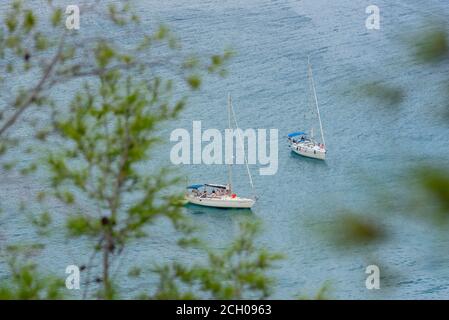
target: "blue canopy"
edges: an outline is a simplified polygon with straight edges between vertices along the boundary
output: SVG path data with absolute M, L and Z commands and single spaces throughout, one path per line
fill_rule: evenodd
M 289 138 L 301 135 L 306 135 L 306 133 L 304 132 L 296 132 L 288 134 L 288 137 L 291 137 Z
M 204 186 L 203 184 L 193 184 L 195 185 L 191 185 L 186 188 L 188 189 L 198 189 Z

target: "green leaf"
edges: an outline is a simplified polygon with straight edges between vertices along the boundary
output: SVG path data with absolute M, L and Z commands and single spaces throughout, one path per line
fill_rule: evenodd
M 18 25 L 18 22 L 16 16 L 13 14 L 9 14 L 5 20 L 5 22 L 9 32 L 12 33 L 15 31 Z
M 70 236 L 78 237 L 84 235 L 97 235 L 101 228 L 99 221 L 94 221 L 94 219 L 83 215 L 76 215 L 74 216 L 70 216 L 67 220 L 66 225 Z
M 444 59 L 449 58 L 449 50 L 448 35 L 445 29 L 436 29 L 431 31 L 424 34 L 418 36 L 415 45 L 416 51 L 416 55 L 418 59 L 424 62 L 438 62 Z
M 191 75 L 187 78 L 187 82 L 191 89 L 196 90 L 201 86 L 201 78 L 197 75 Z
M 54 27 L 58 26 L 61 22 L 62 18 L 62 9 L 60 8 L 58 8 L 54 10 L 51 16 L 51 22 L 53 27 Z
M 36 20 L 37 20 L 35 16 L 31 10 L 26 10 L 24 15 L 24 19 L 23 26 L 26 33 L 28 33 L 34 28 L 36 24 Z

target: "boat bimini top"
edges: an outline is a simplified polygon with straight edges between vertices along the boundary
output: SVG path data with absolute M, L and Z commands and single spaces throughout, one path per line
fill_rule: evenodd
M 191 185 L 186 188 L 187 189 L 194 189 L 196 190 L 204 186 L 203 184 L 193 184 L 195 185 Z
M 219 189 L 227 189 L 228 187 L 227 185 L 215 184 L 194 184 L 189 186 L 185 189 L 190 189 L 197 190 L 203 187 L 209 187 Z

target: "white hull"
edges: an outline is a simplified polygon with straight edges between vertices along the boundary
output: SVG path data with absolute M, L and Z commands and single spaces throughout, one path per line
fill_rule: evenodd
M 290 147 L 292 151 L 302 156 L 321 160 L 325 160 L 326 150 L 323 148 L 313 145 L 314 146 L 309 145 L 290 143 Z
M 190 195 L 186 195 L 185 198 L 188 202 L 194 204 L 208 207 L 227 208 L 250 208 L 255 204 L 255 200 L 247 198 L 234 197 L 234 198 L 228 196 L 216 197 L 217 198 L 211 197 L 203 197 L 203 198 L 195 196 Z

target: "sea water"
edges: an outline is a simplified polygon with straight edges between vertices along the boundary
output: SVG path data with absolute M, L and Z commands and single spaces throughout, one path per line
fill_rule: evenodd
M 449 4 L 444 0 L 419 1 L 415 0 L 376 1 L 381 17 L 379 30 L 368 30 L 364 22 L 369 15 L 364 11 L 371 1 L 277 0 L 179 1 L 136 1 L 143 27 L 149 30 L 160 23 L 167 24 L 182 42 L 184 49 L 207 55 L 230 47 L 236 53 L 229 64 L 227 78 L 207 77 L 201 90 L 190 97 L 187 107 L 178 120 L 171 123 L 160 133 L 167 143 L 154 154 L 156 164 L 170 165 L 170 132 L 178 128 L 192 128 L 192 121 L 201 121 L 205 128 L 225 129 L 227 94 L 232 93 L 236 114 L 241 128 L 279 129 L 279 166 L 275 175 L 258 175 L 257 165 L 250 166 L 259 199 L 252 212 L 214 209 L 188 206 L 185 213 L 201 228 L 201 237 L 213 247 L 221 248 L 238 233 L 238 221 L 244 218 L 262 220 L 263 232 L 257 240 L 258 245 L 283 253 L 285 258 L 273 273 L 277 280 L 273 298 L 290 299 L 303 295 L 312 296 L 326 283 L 330 286 L 329 297 L 358 299 L 395 298 L 445 298 L 449 295 L 448 240 L 431 227 L 407 218 L 406 209 L 383 213 L 382 200 L 373 195 L 383 192 L 393 194 L 403 186 L 400 182 L 408 168 L 420 161 L 449 165 L 449 129 L 437 111 L 446 103 L 443 89 L 447 87 L 448 69 L 418 65 L 404 39 L 426 29 L 429 22 L 449 17 Z M 202 261 L 199 253 L 181 249 L 175 245 L 175 235 L 169 223 L 161 222 L 152 227 L 148 238 L 128 247 L 114 266 L 115 278 L 128 299 L 145 290 L 149 293 L 157 283 L 154 274 L 134 282 L 125 275 L 134 262 L 148 271 L 154 264 L 175 261 Z M 3 210 L 1 223 L 2 242 L 23 243 L 39 239 L 16 208 L 18 202 L 26 199 L 29 211 L 42 210 L 31 195 L 50 187 L 44 173 L 23 177 L 0 169 L 0 199 Z M 368 247 L 360 246 L 341 251 L 317 230 L 331 226 L 340 209 L 374 213 L 374 219 L 387 224 L 390 236 L 385 243 Z M 325 162 L 300 157 L 290 152 L 285 137 L 289 132 L 304 130 L 305 116 L 310 110 L 308 102 L 307 55 L 312 63 L 328 153 Z M 41 269 L 64 278 L 66 265 L 85 263 L 90 255 L 88 240 L 65 240 L 61 217 L 47 242 L 47 249 L 38 257 Z M 175 168 L 191 183 L 226 183 L 226 167 L 222 165 L 186 165 Z M 359 85 L 379 80 L 404 90 L 406 96 L 398 106 L 367 97 Z M 244 165 L 234 166 L 233 186 L 239 195 L 250 195 L 251 190 Z M 379 264 L 381 273 L 381 290 L 367 290 L 365 268 L 371 264 Z M 108 32 L 91 20 L 87 25 L 81 18 L 81 32 Z M 74 88 L 69 88 L 57 95 L 61 103 L 68 103 Z M 50 203 L 48 210 L 56 214 L 66 211 L 58 203 Z M 24 125 L 18 134 L 25 140 L 33 132 Z M 22 155 L 17 161 L 25 163 L 31 160 Z M 0 274 L 5 275 L 5 264 L 0 264 Z M 110 33 L 115 37 L 126 37 L 119 33 Z M 131 41 L 138 35 L 125 35 Z M 8 4 L 1 3 L 2 12 Z M 153 162 L 145 169 L 152 170 Z

